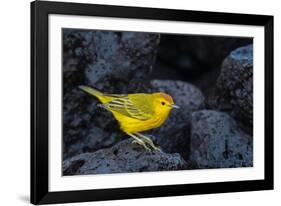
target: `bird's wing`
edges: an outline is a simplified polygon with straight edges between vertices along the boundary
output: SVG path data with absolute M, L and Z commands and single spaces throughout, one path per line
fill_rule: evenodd
M 143 98 L 138 98 L 134 95 L 130 95 L 130 98 L 129 96 L 117 98 L 105 104 L 102 106 L 110 111 L 112 111 L 117 112 L 121 114 L 135 119 L 142 120 L 146 120 L 151 118 L 152 113 L 150 112 L 151 108 L 149 108 L 148 102 L 142 97 Z

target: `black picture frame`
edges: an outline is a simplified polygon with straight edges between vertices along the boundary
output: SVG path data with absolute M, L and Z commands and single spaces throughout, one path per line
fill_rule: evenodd
M 273 64 L 273 16 L 242 14 L 209 12 L 178 10 L 116 6 L 95 5 L 91 4 L 69 3 L 55 2 L 35 1 L 31 3 L 31 184 L 31 203 L 36 204 L 65 203 L 70 202 L 93 201 L 138 198 L 155 197 L 218 193 L 247 191 L 260 190 L 268 190 L 273 189 L 274 182 L 273 173 Z M 209 183 L 156 186 L 108 189 L 82 190 L 64 191 L 58 192 L 49 192 L 48 187 L 48 117 L 49 107 L 48 102 L 49 98 L 48 93 L 49 82 L 48 77 L 48 14 L 80 15 L 85 16 L 114 17 L 125 18 L 147 19 L 177 21 L 183 21 L 230 24 L 264 26 L 265 30 L 265 48 L 264 52 L 265 58 L 265 100 L 265 145 L 264 149 L 265 153 L 265 176 L 264 180 L 240 181 Z

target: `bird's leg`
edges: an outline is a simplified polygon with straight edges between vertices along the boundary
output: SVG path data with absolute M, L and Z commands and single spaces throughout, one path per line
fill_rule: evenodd
M 151 151 L 151 149 L 147 147 L 144 141 L 138 137 L 130 133 L 127 133 L 128 135 L 134 138 L 133 142 L 131 143 L 136 143 L 143 146 L 147 151 Z
M 161 151 L 160 147 L 156 147 L 153 142 L 150 138 L 140 133 L 136 133 L 142 140 L 150 145 L 153 149 L 157 151 Z

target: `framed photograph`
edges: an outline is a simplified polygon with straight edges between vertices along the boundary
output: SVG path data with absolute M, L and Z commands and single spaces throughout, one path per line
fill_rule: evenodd
M 60 203 L 183 195 L 218 193 L 273 189 L 273 16 L 146 8 L 55 2 L 33 1 L 31 5 L 31 203 L 36 204 Z

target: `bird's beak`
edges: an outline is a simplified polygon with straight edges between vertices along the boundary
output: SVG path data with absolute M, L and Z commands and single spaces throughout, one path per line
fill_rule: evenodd
M 174 108 L 179 109 L 180 107 L 174 104 L 171 104 L 171 107 Z

